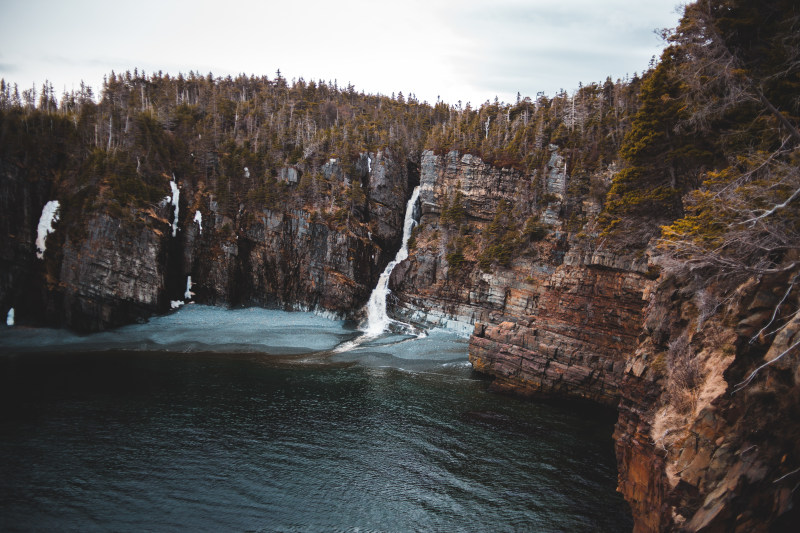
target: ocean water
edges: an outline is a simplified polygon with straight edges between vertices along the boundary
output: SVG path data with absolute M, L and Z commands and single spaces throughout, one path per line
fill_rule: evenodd
M 354 324 L 311 314 L 248 309 L 226 310 L 191 305 L 151 322 L 96 335 L 78 336 L 61 331 L 8 328 L 0 330 L 0 531 L 626 531 L 633 527 L 627 505 L 615 491 L 616 473 L 611 436 L 614 413 L 584 403 L 523 401 L 487 392 L 487 381 L 473 373 L 467 359 L 467 340 L 441 330 L 420 337 L 391 334 L 365 340 Z

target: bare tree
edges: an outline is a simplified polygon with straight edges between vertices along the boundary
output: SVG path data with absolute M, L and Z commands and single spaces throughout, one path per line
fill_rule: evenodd
M 721 276 L 747 277 L 753 275 L 776 274 L 796 269 L 800 264 L 795 258 L 800 251 L 800 212 L 797 205 L 800 194 L 800 171 L 791 156 L 800 155 L 797 150 L 784 148 L 771 153 L 760 152 L 740 156 L 738 164 L 707 176 L 706 187 L 688 194 L 684 199 L 687 216 L 664 229 L 659 247 L 682 259 L 690 270 L 710 268 Z

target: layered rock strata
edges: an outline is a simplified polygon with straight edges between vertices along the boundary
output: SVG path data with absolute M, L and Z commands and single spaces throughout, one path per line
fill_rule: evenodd
M 496 265 L 487 272 L 468 259 L 455 269 L 447 261 L 448 244 L 466 235 L 475 242 L 475 250 L 464 255 L 475 258 L 501 201 L 508 205 L 518 219 L 538 218 L 544 225 L 552 212 L 584 217 L 585 204 L 564 199 L 568 177 L 563 172 L 563 159 L 552 146 L 549 170 L 541 179 L 512 169 L 498 169 L 471 155 L 423 153 L 420 174 L 422 218 L 411 260 L 396 267 L 392 280 L 396 293 L 394 312 L 410 321 L 446 326 L 471 333 L 469 353 L 474 368 L 493 377 L 493 387 L 526 395 L 572 395 L 614 405 L 617 401 L 628 349 L 636 342 L 651 280 L 644 275 L 647 263 L 593 250 L 572 240 L 561 219 L 558 225 L 548 224 L 548 236 L 528 246 L 528 253 L 520 253 L 505 267 Z M 466 216 L 458 231 L 441 221 L 442 209 L 458 195 L 462 200 Z
M 800 497 L 797 493 L 800 466 L 800 358 L 794 350 L 800 333 L 800 322 L 791 311 L 798 308 L 797 296 L 787 293 L 788 279 L 780 276 L 749 280 L 733 288 L 711 287 L 687 294 L 688 280 L 663 279 L 649 306 L 642 340 L 628 359 L 614 436 L 619 468 L 619 489 L 632 506 L 636 531 L 791 531 L 800 517 Z
M 792 531 L 800 519 L 800 358 L 798 351 L 800 298 L 793 292 L 796 281 L 790 273 L 704 287 L 667 269 L 656 279 L 659 268 L 645 256 L 631 257 L 593 248 L 577 231 L 591 232 L 591 218 L 599 210 L 588 200 L 557 196 L 569 188 L 567 175 L 556 172 L 561 161 L 554 152 L 544 180 L 508 169 L 495 169 L 471 155 L 427 153 L 422 157 L 422 218 L 410 259 L 397 267 L 393 275 L 393 312 L 402 319 L 470 331 L 470 359 L 475 369 L 491 376 L 494 388 L 527 396 L 573 396 L 618 406 L 619 416 L 614 433 L 619 472 L 619 489 L 631 506 L 636 531 Z M 520 252 L 504 267 L 495 262 L 487 272 L 478 267 L 481 250 L 487 249 L 487 234 L 501 200 L 512 205 L 520 226 L 531 215 L 549 226 L 547 236 Z M 448 206 L 459 190 L 466 213 L 461 223 L 445 222 Z M 569 219 L 580 219 L 584 224 L 570 227 Z
M 649 281 L 638 273 L 582 265 L 578 267 L 561 266 L 550 276 L 542 276 L 531 290 L 532 304 L 522 317 L 497 324 L 477 324 L 470 340 L 470 359 L 475 369 L 494 376 L 494 387 L 528 395 L 578 396 L 614 406 L 618 398 L 629 347 L 635 344 L 640 328 L 639 323 Z

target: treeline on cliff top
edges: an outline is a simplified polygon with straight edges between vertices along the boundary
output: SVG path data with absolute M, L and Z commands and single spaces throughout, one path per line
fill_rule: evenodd
M 0 81 L 0 150 L 4 159 L 24 168 L 31 179 L 53 179 L 83 213 L 103 209 L 129 214 L 165 196 L 165 177 L 190 178 L 215 197 L 222 211 L 234 212 L 244 205 L 278 208 L 305 207 L 323 215 L 329 224 L 363 223 L 367 198 L 359 180 L 327 179 L 320 168 L 333 157 L 339 160 L 350 177 L 360 153 L 388 150 L 399 160 L 415 161 L 422 150 L 470 152 L 499 167 L 512 167 L 535 176 L 546 167 L 548 144 L 558 145 L 566 157 L 571 180 L 578 182 L 617 159 L 623 167 L 615 176 L 600 221 L 601 241 L 638 250 L 663 231 L 662 248 L 689 264 L 727 271 L 776 270 L 788 251 L 797 249 L 798 154 L 800 103 L 800 25 L 797 4 L 790 0 L 708 0 L 687 5 L 679 28 L 663 32 L 669 46 L 640 78 L 587 84 L 570 94 L 517 98 L 516 103 L 486 102 L 478 106 L 420 102 L 412 95 L 370 95 L 327 81 L 284 80 L 279 71 L 274 77 L 149 74 L 137 71 L 108 76 L 97 101 L 88 86 L 58 96 L 48 82 L 37 92 Z M 286 166 L 297 170 L 298 184 L 290 185 L 279 179 Z
M 387 149 L 397 161 L 417 161 L 422 150 L 471 152 L 496 165 L 534 173 L 546 165 L 549 144 L 556 144 L 568 153 L 572 173 L 598 168 L 615 158 L 632 113 L 637 109 L 638 78 L 583 86 L 570 95 L 563 91 L 551 99 L 539 94 L 536 100 L 519 97 L 515 103 L 486 102 L 479 107 L 420 102 L 412 95 L 370 95 L 326 81 L 284 80 L 279 71 L 273 78 L 248 76 L 215 78 L 211 75 L 146 73 L 136 71 L 107 76 L 98 99 L 87 85 L 58 96 L 50 84 L 22 91 L 16 86 L 0 80 L 0 152 L 6 160 L 17 162 L 34 179 L 58 174 L 60 191 L 82 194 L 74 202 L 83 213 L 104 209 L 119 215 L 160 200 L 169 189 L 164 178 L 190 179 L 212 194 L 223 212 L 234 213 L 242 205 L 273 208 L 306 207 L 333 222 L 362 223 L 366 194 L 359 180 L 330 179 L 321 169 L 330 159 L 338 159 L 349 178 L 357 175 L 353 168 L 361 154 Z M 290 186 L 279 177 L 288 166 L 297 171 L 298 183 Z

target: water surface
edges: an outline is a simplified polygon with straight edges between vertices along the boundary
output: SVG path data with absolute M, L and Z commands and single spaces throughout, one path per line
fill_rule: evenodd
M 0 529 L 7 531 L 73 530 L 78 531 L 622 531 L 632 529 L 628 510 L 615 489 L 616 472 L 610 435 L 614 414 L 582 404 L 525 402 L 489 393 L 485 381 L 473 374 L 466 360 L 466 341 L 441 330 L 422 338 L 388 334 L 335 353 L 336 347 L 359 337 L 352 324 L 310 314 L 255 310 L 228 311 L 191 305 L 170 316 L 104 334 L 81 337 L 54 331 L 6 329 L 0 342 L 2 397 L 0 412 Z

